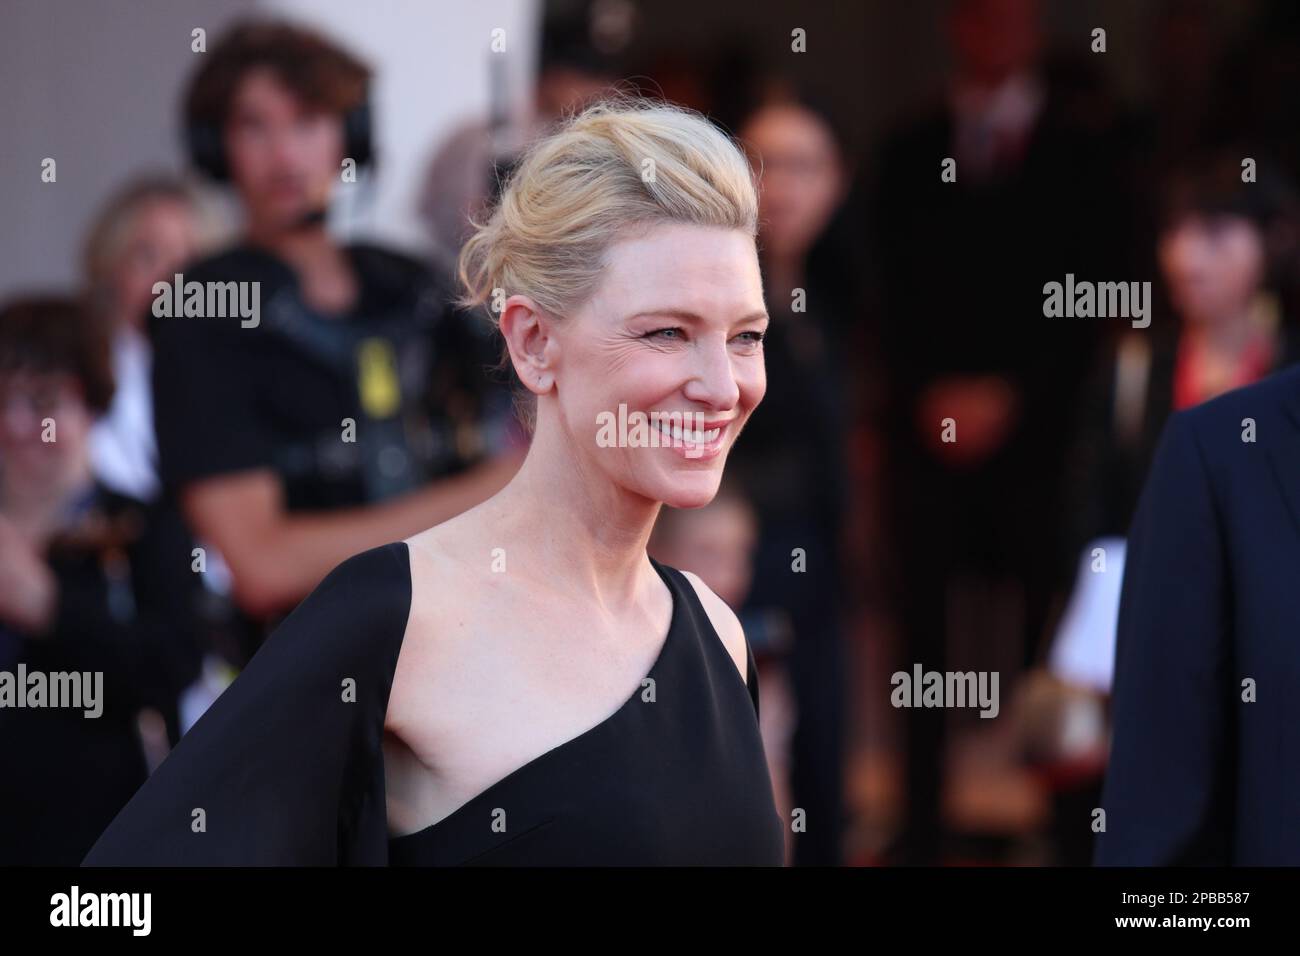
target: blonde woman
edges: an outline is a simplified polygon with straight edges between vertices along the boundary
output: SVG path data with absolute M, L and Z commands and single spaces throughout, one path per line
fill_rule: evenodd
M 146 504 L 155 500 L 160 492 L 151 388 L 152 349 L 146 324 L 153 298 L 153 284 L 160 279 L 169 279 L 200 251 L 203 228 L 195 198 L 182 181 L 158 174 L 132 180 L 107 202 L 90 229 L 84 249 L 84 269 L 90 306 L 111 327 L 112 359 L 116 387 L 111 406 L 93 428 L 89 439 L 92 468 L 107 488 Z
M 763 337 L 767 322 L 755 244 L 757 195 L 748 165 L 732 141 L 695 113 L 636 100 L 611 100 L 589 107 L 531 149 L 506 184 L 499 204 L 466 245 L 460 262 L 466 300 L 491 310 L 526 393 L 532 443 L 523 467 L 497 495 L 448 522 L 347 559 L 298 607 L 110 827 L 86 859 L 89 865 L 280 864 L 781 865 L 784 841 L 758 728 L 758 687 L 752 652 L 734 613 L 697 578 L 650 559 L 645 547 L 661 505 L 699 508 L 715 496 L 730 449 L 765 392 Z

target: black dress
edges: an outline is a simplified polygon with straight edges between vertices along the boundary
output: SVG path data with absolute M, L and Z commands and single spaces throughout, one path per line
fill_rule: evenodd
M 411 602 L 409 550 L 395 541 L 346 559 L 283 621 L 236 680 L 193 727 L 106 830 L 83 862 L 91 866 L 220 865 L 782 865 L 784 840 L 757 723 L 758 694 L 752 650 L 747 647 L 749 678 L 747 687 L 689 583 L 679 571 L 650 560 L 673 594 L 670 631 L 648 678 L 611 717 L 517 769 L 440 821 L 415 833 L 394 837 L 388 833 L 382 739 L 389 694 Z

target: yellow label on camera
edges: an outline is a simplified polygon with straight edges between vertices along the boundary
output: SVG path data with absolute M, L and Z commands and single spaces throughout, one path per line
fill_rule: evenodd
M 400 406 L 400 388 L 395 353 L 390 343 L 383 338 L 371 338 L 362 341 L 358 348 L 358 389 L 363 410 L 370 418 L 385 418 L 394 414 Z

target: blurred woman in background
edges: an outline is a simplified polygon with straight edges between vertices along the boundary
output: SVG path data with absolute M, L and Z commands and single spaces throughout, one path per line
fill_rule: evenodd
M 785 661 L 799 712 L 790 748 L 793 803 L 806 811 L 806 829 L 795 838 L 796 865 L 838 865 L 842 860 L 845 712 L 843 613 L 845 563 L 842 536 L 847 510 L 846 448 L 854 403 L 841 361 L 856 308 L 854 275 L 837 253 L 832 226 L 847 196 L 849 179 L 843 150 L 828 116 L 809 102 L 791 95 L 770 99 L 741 126 L 741 137 L 761 178 L 759 250 L 771 324 L 768 331 L 768 387 L 765 412 L 751 423 L 733 458 L 739 484 L 754 506 L 759 526 L 752 595 L 744 611 L 749 618 L 782 616 L 792 637 Z
M 197 575 L 191 574 L 185 540 L 170 536 L 175 527 L 148 522 L 143 505 L 100 484 L 91 469 L 90 438 L 94 422 L 111 404 L 113 384 L 107 326 L 77 301 L 57 296 L 15 300 L 0 312 L 0 672 L 29 675 L 13 691 L 26 696 L 32 674 L 76 673 L 98 675 L 100 715 L 88 718 L 82 708 L 20 707 L 8 700 L 0 718 L 0 864 L 76 865 L 97 837 L 179 735 L 176 710 L 178 692 L 198 675 L 199 659 L 190 614 Z
M 1300 358 L 1300 339 L 1280 314 L 1279 292 L 1295 266 L 1295 195 L 1290 185 L 1265 163 L 1258 164 L 1257 182 L 1243 182 L 1242 158 L 1251 151 L 1240 149 L 1197 159 L 1172 174 L 1164 191 L 1157 244 L 1158 261 L 1176 322 L 1155 320 L 1150 329 L 1126 331 L 1107 355 L 1091 389 L 1075 465 L 1074 553 L 1091 539 L 1126 532 L 1156 441 L 1169 414 L 1262 378 Z
M 106 203 L 91 228 L 84 248 L 84 269 L 91 308 L 110 328 L 113 374 L 117 386 L 106 414 L 91 428 L 90 445 L 92 468 L 107 487 L 143 502 L 151 502 L 159 492 L 150 377 L 152 354 L 147 325 L 156 280 L 168 280 L 199 252 L 199 222 L 194 199 L 182 181 L 163 176 L 145 176 L 126 184 Z

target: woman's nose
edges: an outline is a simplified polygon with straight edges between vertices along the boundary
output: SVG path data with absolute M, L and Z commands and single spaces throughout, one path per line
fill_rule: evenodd
M 739 396 L 739 388 L 726 342 L 717 343 L 711 340 L 707 344 L 701 343 L 695 351 L 694 360 L 696 364 L 691 378 L 685 390 L 686 397 L 693 401 L 704 403 L 716 408 L 728 408 L 735 405 Z

